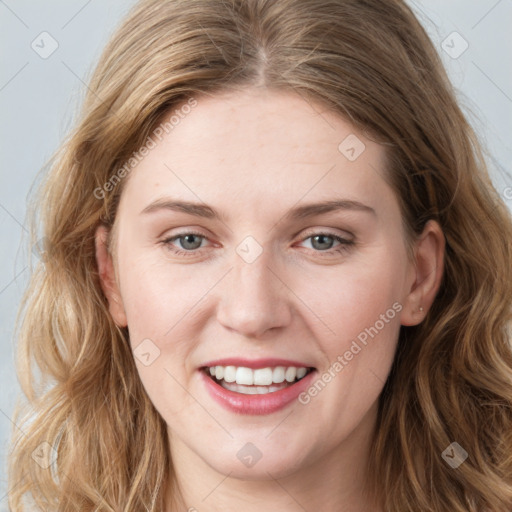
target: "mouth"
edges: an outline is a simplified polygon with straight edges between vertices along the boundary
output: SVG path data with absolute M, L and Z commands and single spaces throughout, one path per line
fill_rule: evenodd
M 228 391 L 244 395 L 264 395 L 274 393 L 291 387 L 306 377 L 316 369 L 312 367 L 298 366 L 271 366 L 255 369 L 242 366 L 236 366 L 232 365 L 224 366 L 217 365 L 215 366 L 206 366 L 201 368 L 202 372 L 215 383 Z

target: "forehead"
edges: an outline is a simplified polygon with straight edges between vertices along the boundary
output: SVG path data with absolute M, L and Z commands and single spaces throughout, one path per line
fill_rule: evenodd
M 306 202 L 332 196 L 335 192 L 348 199 L 360 200 L 364 197 L 378 201 L 385 198 L 373 192 L 385 185 L 383 178 L 385 152 L 381 146 L 369 140 L 342 117 L 328 110 L 322 104 L 310 101 L 295 93 L 251 89 L 246 91 L 196 97 L 197 104 L 180 115 L 179 120 L 131 172 L 122 200 L 142 207 L 160 195 L 171 194 L 176 198 L 217 203 L 241 213 L 245 208 L 258 210 L 272 206 L 298 203 L 303 197 Z M 176 107 L 163 120 L 163 124 L 176 113 Z

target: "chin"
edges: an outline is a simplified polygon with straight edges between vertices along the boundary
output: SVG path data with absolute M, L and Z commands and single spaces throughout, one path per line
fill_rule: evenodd
M 293 474 L 299 470 L 305 463 L 303 449 L 298 453 L 283 453 L 282 449 L 274 447 L 269 447 L 260 451 L 255 448 L 255 446 L 248 443 L 239 450 L 233 455 L 230 453 L 220 454 L 209 461 L 210 457 L 204 459 L 213 469 L 222 474 L 228 475 L 232 478 L 247 480 L 261 481 L 284 478 Z

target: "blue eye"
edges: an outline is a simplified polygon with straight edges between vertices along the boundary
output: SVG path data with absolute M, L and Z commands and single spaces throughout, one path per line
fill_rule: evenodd
M 189 256 L 201 246 L 201 242 L 198 247 L 196 242 L 193 241 L 194 238 L 206 238 L 202 234 L 194 232 L 184 232 L 173 237 L 162 241 L 167 246 L 169 250 L 175 254 Z M 185 246 L 180 241 L 180 243 L 185 250 L 176 249 L 172 242 L 176 240 L 184 240 Z M 190 245 L 194 247 L 186 247 Z
M 315 247 L 320 250 L 314 252 L 328 253 L 325 255 L 330 255 L 344 252 L 350 249 L 350 247 L 354 245 L 354 241 L 346 239 L 334 234 L 322 232 L 318 233 L 311 234 L 307 237 L 302 240 L 304 241 L 312 238 L 312 245 L 315 250 L 314 244 L 316 243 L 320 245 L 320 247 Z M 332 242 L 325 242 L 326 239 L 336 240 L 339 244 L 339 245 L 331 251 Z M 328 245 L 329 247 L 322 248 L 321 245 Z
M 320 253 L 324 253 L 327 257 L 348 251 L 354 245 L 354 241 L 346 239 L 334 234 L 326 232 L 315 232 L 302 239 L 302 242 L 309 239 L 313 240 L 313 246 L 314 252 Z M 190 231 L 178 234 L 162 241 L 166 248 L 174 254 L 181 256 L 193 256 L 202 247 L 202 240 L 198 243 L 197 239 L 206 239 L 206 237 L 200 233 Z M 338 246 L 332 249 L 332 241 L 325 241 L 330 239 L 339 242 Z M 177 248 L 173 242 L 180 240 L 181 249 Z M 327 245 L 328 247 L 321 248 L 322 245 Z M 320 246 L 315 247 L 314 244 L 319 244 Z

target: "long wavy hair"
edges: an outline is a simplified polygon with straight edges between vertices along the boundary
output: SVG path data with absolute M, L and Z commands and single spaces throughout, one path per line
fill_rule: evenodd
M 24 395 L 16 411 L 9 462 L 10 510 L 24 511 L 27 500 L 40 510 L 134 512 L 163 510 L 166 484 L 174 479 L 165 423 L 143 389 L 129 345 L 127 330 L 115 326 L 101 289 L 95 257 L 94 232 L 100 223 L 112 226 L 128 172 L 126 164 L 146 142 L 164 116 L 192 98 L 256 86 L 300 94 L 304 99 L 326 106 L 386 146 L 389 178 L 399 202 L 409 244 L 430 219 L 438 221 L 445 233 L 446 251 L 441 288 L 424 321 L 419 326 L 401 328 L 394 365 L 379 399 L 379 411 L 368 471 L 368 482 L 385 511 L 438 512 L 512 511 L 512 356 L 511 343 L 512 257 L 512 219 L 504 201 L 493 187 L 477 137 L 462 112 L 435 48 L 409 7 L 400 0 L 144 0 L 135 5 L 107 45 L 88 84 L 88 90 L 75 128 L 52 158 L 31 209 L 32 243 L 42 236 L 40 257 L 19 311 L 17 370 Z M 468 453 L 468 458 L 454 470 L 441 455 L 455 441 Z

